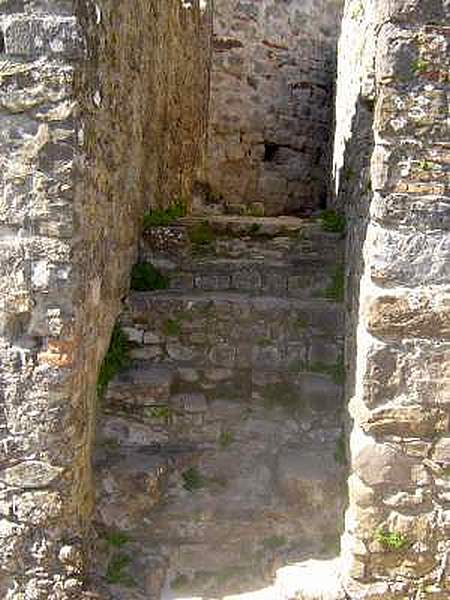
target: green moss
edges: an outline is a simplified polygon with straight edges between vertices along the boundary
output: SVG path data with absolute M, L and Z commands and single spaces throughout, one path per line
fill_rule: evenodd
M 127 555 L 123 553 L 116 553 L 111 559 L 108 565 L 106 575 L 106 580 L 109 584 L 116 585 L 122 585 L 126 587 L 134 587 L 136 583 L 130 574 L 126 571 L 131 562 L 131 558 Z
M 109 348 L 101 365 L 97 381 L 97 393 L 99 397 L 103 396 L 109 383 L 117 373 L 126 368 L 130 362 L 128 340 L 118 324 L 116 324 L 113 330 Z
M 131 541 L 130 537 L 126 532 L 120 531 L 112 531 L 105 534 L 104 538 L 108 544 L 114 547 L 119 548 L 125 545 Z
M 332 276 L 332 283 L 319 295 L 325 298 L 337 302 L 343 302 L 345 294 L 345 271 L 343 266 L 339 264 L 336 268 Z
M 343 178 L 346 182 L 351 183 L 355 181 L 357 175 L 355 170 L 351 167 L 346 167 L 343 172 Z
M 219 445 L 222 450 L 223 450 L 229 447 L 234 441 L 234 436 L 232 432 L 228 431 L 224 431 L 220 434 L 219 441 Z
M 326 210 L 321 213 L 320 218 L 322 229 L 325 231 L 335 233 L 343 233 L 346 228 L 346 219 L 344 215 L 340 214 L 333 210 Z
M 144 219 L 144 231 L 145 231 L 154 227 L 168 226 L 178 219 L 187 215 L 187 203 L 182 199 L 177 199 L 168 209 L 154 209 L 145 214 Z
M 261 347 L 266 347 L 272 345 L 272 339 L 268 337 L 261 337 L 257 339 L 257 345 Z
M 329 535 L 331 536 L 324 536 L 321 541 L 321 552 L 334 557 L 340 555 L 340 540 L 339 536 Z
M 188 586 L 190 582 L 189 578 L 188 576 L 183 574 L 178 574 L 171 582 L 171 588 L 174 590 L 180 590 Z
M 304 330 L 308 327 L 309 323 L 307 318 L 302 316 L 298 316 L 295 320 L 293 324 L 294 328 L 299 331 L 303 331 Z
M 120 444 L 116 438 L 103 438 L 99 443 L 100 447 L 101 447 L 108 451 L 112 451 L 112 452 L 117 450 L 120 448 Z
M 247 233 L 249 234 L 247 235 L 256 235 L 261 231 L 261 227 L 262 227 L 260 223 L 253 223 L 249 228 Z
M 390 532 L 384 529 L 380 528 L 376 533 L 376 539 L 386 550 L 391 551 L 400 551 L 404 549 L 409 546 L 409 542 L 407 537 L 401 533 L 395 532 Z
M 139 263 L 133 266 L 131 277 L 131 289 L 137 291 L 151 291 L 168 289 L 169 285 L 169 280 L 150 263 Z
M 265 213 L 264 206 L 251 205 L 246 208 L 245 214 L 256 217 L 264 217 Z
M 179 319 L 167 319 L 163 324 L 163 334 L 167 337 L 176 337 L 180 335 L 182 330 L 181 323 Z
M 363 4 L 361 0 L 357 0 L 359 1 L 352 7 L 351 16 L 352 19 L 357 20 L 362 19 L 365 13 L 365 9 Z
M 168 406 L 156 406 L 152 407 L 145 407 L 145 416 L 149 418 L 158 419 L 162 419 L 167 420 L 171 417 L 173 413 L 172 409 Z
M 266 385 L 263 392 L 264 403 L 267 409 L 273 409 L 277 407 L 281 407 L 290 412 L 293 412 L 299 409 L 303 409 L 304 407 L 297 388 L 293 385 L 286 382 L 271 384 Z
M 263 545 L 266 549 L 271 550 L 275 550 L 281 547 L 286 545 L 287 541 L 286 537 L 284 536 L 273 535 L 263 540 Z
M 425 60 L 420 57 L 413 61 L 413 62 L 411 66 L 413 72 L 417 75 L 421 74 L 427 71 L 429 67 L 429 63 Z
M 189 238 L 194 249 L 203 249 L 206 247 L 210 246 L 215 237 L 214 232 L 210 225 L 207 221 L 204 221 L 195 225 L 189 229 Z
M 307 370 L 307 367 L 306 362 L 300 359 L 294 359 L 289 363 L 288 367 L 289 371 L 296 374 Z
M 182 473 L 183 484 L 183 488 L 188 491 L 193 492 L 201 489 L 206 486 L 206 481 L 200 472 L 197 467 L 191 467 Z
M 326 364 L 319 362 L 314 363 L 309 366 L 309 371 L 317 373 L 322 373 L 328 375 L 332 377 L 334 383 L 338 385 L 343 385 L 346 379 L 346 375 L 344 361 L 343 357 L 341 356 L 336 363 L 332 365 Z
M 443 475 L 446 477 L 450 478 L 450 465 L 448 466 L 443 469 Z
M 336 447 L 334 455 L 335 461 L 340 465 L 347 465 L 348 461 L 347 457 L 346 438 L 343 432 L 339 437 L 336 442 Z
M 424 171 L 429 171 L 433 170 L 433 163 L 429 161 L 425 160 L 421 160 L 419 164 L 419 168 Z

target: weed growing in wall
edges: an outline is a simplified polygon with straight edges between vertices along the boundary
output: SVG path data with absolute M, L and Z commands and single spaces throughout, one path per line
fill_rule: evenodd
M 325 231 L 335 233 L 344 233 L 346 228 L 346 219 L 344 215 L 340 214 L 333 210 L 326 210 L 321 213 L 320 218 L 322 229 Z
M 139 263 L 133 266 L 131 277 L 131 289 L 135 291 L 151 291 L 168 289 L 169 285 L 169 280 L 150 263 Z
M 154 209 L 146 213 L 144 217 L 144 231 L 154 227 L 168 226 L 178 219 L 187 215 L 187 203 L 182 199 L 177 199 L 168 209 Z
M 429 66 L 428 62 L 425 60 L 421 58 L 417 58 L 412 64 L 412 71 L 417 75 L 424 73 L 428 70 Z
M 223 431 L 220 436 L 219 439 L 219 444 L 220 448 L 224 450 L 225 449 L 229 447 L 234 441 L 234 436 L 232 432 L 228 431 Z
M 427 160 L 421 160 L 419 164 L 419 168 L 423 171 L 431 171 L 433 168 L 433 163 Z
M 407 537 L 403 534 L 396 532 L 390 532 L 386 530 L 381 528 L 376 533 L 376 539 L 386 550 L 391 551 L 400 551 L 406 548 L 409 544 Z
M 101 365 L 97 381 L 97 392 L 99 397 L 103 396 L 109 383 L 114 377 L 119 372 L 128 366 L 130 362 L 128 340 L 118 324 L 116 324 L 113 330 L 109 348 Z

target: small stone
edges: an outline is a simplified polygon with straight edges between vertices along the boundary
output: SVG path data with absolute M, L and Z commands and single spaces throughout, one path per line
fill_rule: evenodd
M 157 357 L 162 355 L 162 349 L 157 346 L 152 346 L 148 347 L 144 347 L 136 348 L 131 349 L 129 354 L 131 359 L 140 360 L 151 360 Z
M 153 332 L 147 331 L 144 334 L 143 339 L 143 343 L 146 345 L 156 345 L 161 343 L 161 337 Z
M 24 489 L 31 488 L 35 488 L 47 486 L 55 480 L 62 473 L 62 469 L 42 462 L 34 461 L 27 461 L 9 468 L 5 469 L 2 475 L 2 479 L 7 485 L 16 486 Z
M 187 393 L 183 394 L 179 394 L 175 395 L 170 398 L 170 403 L 172 407 L 176 410 L 180 410 L 184 411 L 188 413 L 199 413 L 206 412 L 208 408 L 206 397 L 202 394 L 198 393 Z
M 214 369 L 210 369 L 205 371 L 205 376 L 209 381 L 216 382 L 220 382 L 232 378 L 234 372 L 230 369 L 224 369 L 216 368 Z
M 179 369 L 178 370 L 178 374 L 181 380 L 188 383 L 195 383 L 199 381 L 200 377 L 198 373 L 195 369 L 189 368 L 181 368 Z
M 123 327 L 122 330 L 128 341 L 132 343 L 142 344 L 143 342 L 144 331 L 140 329 L 138 329 L 131 327 Z

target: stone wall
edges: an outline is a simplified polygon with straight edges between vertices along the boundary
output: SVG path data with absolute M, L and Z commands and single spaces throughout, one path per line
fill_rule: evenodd
M 209 53 L 209 10 L 200 11 L 199 2 L 158 1 L 127 4 L 111 2 L 19 1 L 1 2 L 0 31 L 0 282 L 0 390 L 3 407 L 1 420 L 0 549 L 0 597 L 7 599 L 82 598 L 84 556 L 89 538 L 89 521 L 93 499 L 90 470 L 90 454 L 95 413 L 97 372 L 128 285 L 129 270 L 136 257 L 141 218 L 146 207 L 156 203 L 167 204 L 186 193 L 199 163 L 206 124 Z
M 349 323 L 350 339 L 357 339 L 350 411 L 355 423 L 351 437 L 352 472 L 349 482 L 350 501 L 342 550 L 344 584 L 350 598 L 445 599 L 450 593 L 449 535 L 450 449 L 448 404 L 449 324 L 448 220 L 449 210 L 448 130 L 449 66 L 449 7 L 447 2 L 379 2 L 350 0 L 346 4 L 340 55 L 335 167 L 339 191 L 338 203 L 349 207 L 349 287 L 353 314 Z
M 211 108 L 207 178 L 210 187 L 206 199 L 210 205 L 223 203 L 229 211 L 265 214 L 302 213 L 325 205 L 328 193 L 333 97 L 336 55 L 336 41 L 341 4 L 340 0 L 300 0 L 292 2 L 216 0 L 214 16 L 214 56 L 211 87 Z

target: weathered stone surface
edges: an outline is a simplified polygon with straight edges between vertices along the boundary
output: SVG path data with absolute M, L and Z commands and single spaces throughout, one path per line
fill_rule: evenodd
M 97 512 L 98 526 L 109 528 L 122 524 L 133 538 L 139 538 L 146 552 L 155 550 L 168 556 L 166 595 L 226 597 L 268 585 L 277 567 L 308 552 L 327 557 L 335 553 L 342 516 L 345 451 L 341 437 L 342 380 L 345 375 L 341 362 L 342 306 L 331 298 L 286 297 L 287 285 L 286 269 L 291 264 L 298 274 L 310 269 L 322 291 L 331 284 L 331 269 L 341 257 L 342 236 L 322 232 L 319 225 L 295 219 L 248 219 L 241 224 L 232 218 L 208 219 L 215 240 L 198 255 L 191 246 L 178 244 L 180 230 L 198 225 L 199 221 L 190 217 L 145 237 L 140 249 L 146 260 L 151 259 L 170 278 L 177 277 L 176 289 L 129 294 L 121 321 L 133 340 L 131 358 L 141 358 L 109 384 L 99 428 L 97 476 L 101 481 Z M 156 458 L 169 468 L 151 494 L 141 485 Z M 180 266 L 191 270 L 194 289 L 177 276 Z M 247 256 L 243 259 L 227 258 L 235 246 Z M 156 374 L 166 368 L 169 375 L 159 387 Z M 259 226 L 265 229 L 264 236 L 248 234 Z M 140 573 L 136 581 L 141 593 L 146 586 Z M 138 572 L 134 557 L 129 572 Z M 286 225 L 293 228 L 291 236 L 282 230 Z M 270 278 L 265 257 L 270 258 Z
M 328 185 L 326 172 L 330 158 L 331 103 L 335 65 L 337 26 L 342 3 L 331 0 L 319 0 L 315 2 L 284 3 L 262 2 L 245 3 L 234 0 L 220 0 L 215 3 L 214 20 L 214 46 L 211 91 L 211 110 L 206 180 L 208 185 L 204 193 L 203 206 L 220 210 L 223 205 L 238 213 L 263 211 L 267 214 L 286 214 L 317 209 L 325 200 Z
M 439 491 L 446 465 L 446 435 L 448 431 L 448 283 L 448 146 L 448 8 L 445 2 L 394 1 L 380 2 L 349 0 L 346 5 L 339 51 L 335 161 L 337 203 L 345 209 L 351 224 L 348 241 L 348 282 L 347 356 L 355 356 L 347 389 L 354 426 L 351 441 L 350 505 L 347 515 L 342 557 L 345 590 L 351 600 L 445 597 L 448 577 L 442 569 L 448 551 L 445 517 L 446 492 Z
M 102 3 L 37 0 L 0 1 L 0 391 L 3 404 L 0 423 L 1 457 L 1 504 L 16 523 L 5 520 L 5 533 L 0 542 L 0 596 L 6 600 L 35 599 L 81 600 L 92 596 L 81 584 L 86 574 L 82 563 L 90 542 L 89 526 L 93 497 L 90 458 L 96 401 L 96 379 L 137 253 L 137 239 L 144 211 L 159 201 L 165 206 L 190 189 L 200 161 L 206 128 L 208 95 L 204 92 L 209 73 L 209 12 L 174 1 L 138 2 L 128 6 L 107 2 Z M 143 430 L 124 431 L 122 443 L 150 443 Z M 73 540 L 73 551 L 67 552 L 67 540 Z

